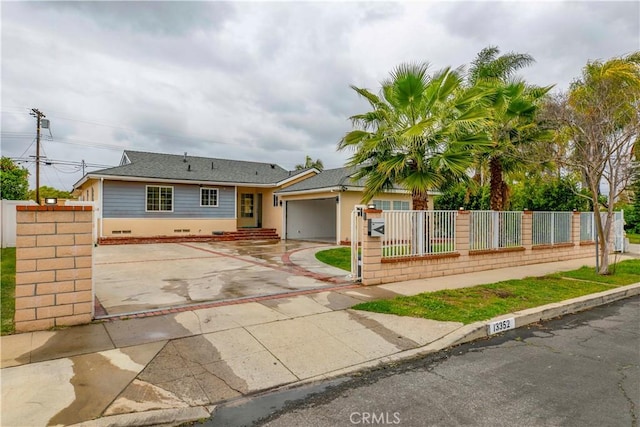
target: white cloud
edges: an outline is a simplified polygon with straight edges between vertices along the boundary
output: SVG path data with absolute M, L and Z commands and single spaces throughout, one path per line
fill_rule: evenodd
M 468 64 L 483 47 L 496 44 L 503 51 L 529 52 L 538 62 L 520 73 L 531 82 L 566 87 L 588 60 L 622 55 L 640 47 L 640 5 L 636 2 L 426 2 L 379 3 L 217 2 L 4 2 L 2 13 L 2 155 L 34 155 L 33 147 L 27 150 L 35 134 L 35 120 L 27 114 L 30 108 L 39 108 L 51 119 L 54 141 L 43 141 L 48 158 L 114 165 L 119 162 L 122 148 L 274 162 L 290 169 L 307 155 L 322 159 L 326 167 L 340 167 L 350 154 L 335 151 L 336 144 L 350 128 L 348 117 L 368 108 L 349 88 L 350 83 L 375 90 L 398 63 L 430 61 L 433 69 Z M 69 188 L 81 175 L 70 167 L 58 171 L 46 165 L 42 184 Z

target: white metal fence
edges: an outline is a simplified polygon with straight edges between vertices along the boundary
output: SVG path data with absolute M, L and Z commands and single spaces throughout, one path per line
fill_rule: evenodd
M 382 238 L 382 258 L 405 257 L 411 257 L 455 252 L 456 248 L 455 241 L 456 211 L 383 211 L 382 216 L 385 221 L 385 234 Z
M 614 213 L 614 222 L 613 226 L 614 238 L 614 250 L 619 251 L 623 253 L 627 250 L 625 243 L 624 218 L 624 211 L 618 211 Z
M 539 212 L 537 211 L 532 213 L 532 245 L 551 245 L 561 243 L 568 243 L 572 242 L 572 212 Z
M 362 225 L 363 219 L 362 215 L 363 213 L 362 208 L 355 208 L 351 214 L 351 276 L 352 280 L 356 281 L 361 279 L 361 258 L 360 247 L 362 240 Z
M 580 241 L 595 241 L 595 225 L 593 212 L 580 212 Z
M 615 251 L 626 252 L 625 243 L 624 218 L 624 211 L 616 211 L 614 214 L 612 229 L 613 235 L 613 243 Z M 580 215 L 580 241 L 595 241 L 596 234 L 595 229 L 594 212 L 582 212 Z M 605 223 L 607 214 L 602 211 L 601 217 L 603 224 Z
M 457 211 L 427 211 L 386 210 L 381 213 L 385 221 L 385 233 L 381 238 L 383 258 L 415 257 L 429 255 L 451 253 L 456 251 L 456 225 Z M 469 227 L 469 250 L 487 250 L 522 246 L 522 230 L 523 212 L 471 211 Z M 531 244 L 536 245 L 549 245 L 572 242 L 572 230 L 573 212 L 542 212 L 534 211 L 532 217 Z M 357 209 L 352 213 L 351 222 L 352 233 L 351 237 L 352 277 L 357 280 L 361 277 L 360 245 L 363 237 L 361 233 L 363 222 L 362 211 Z M 593 212 L 582 212 L 580 216 L 580 241 L 593 241 L 595 236 Z M 623 245 L 624 232 L 622 228 L 623 220 L 622 212 L 616 212 L 614 234 L 615 250 L 620 250 Z
M 475 211 L 471 211 L 470 216 L 470 250 L 484 250 L 513 247 L 521 246 L 522 226 L 522 212 Z

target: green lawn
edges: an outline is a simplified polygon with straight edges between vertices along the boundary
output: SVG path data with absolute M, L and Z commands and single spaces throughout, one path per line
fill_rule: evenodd
M 592 268 L 585 267 L 569 272 L 540 277 L 506 281 L 492 284 L 452 290 L 445 290 L 405 297 L 397 297 L 393 299 L 373 301 L 355 305 L 354 309 L 407 316 L 420 317 L 443 321 L 456 321 L 466 324 L 488 319 L 503 314 L 556 302 L 572 298 L 615 288 L 623 285 L 640 282 L 640 260 L 629 260 L 616 264 L 615 274 L 610 276 L 598 276 Z
M 1 259 L 1 282 L 0 287 L 1 319 L 0 335 L 6 335 L 14 332 L 14 325 L 13 321 L 15 308 L 15 301 L 14 297 L 15 291 L 15 248 L 3 248 L 0 253 Z
M 348 247 L 339 247 L 317 252 L 315 255 L 318 260 L 322 262 L 330 265 L 347 271 L 351 271 L 351 249 Z
M 640 234 L 637 234 L 627 233 L 626 236 L 629 240 L 629 243 L 634 244 L 640 244 Z
M 347 271 L 351 271 L 351 247 L 339 247 L 317 252 L 315 256 L 319 261 Z M 396 245 L 383 248 L 383 254 L 386 256 L 396 256 L 400 257 L 409 253 L 409 245 Z M 431 249 L 433 253 L 442 253 L 452 251 L 453 247 L 453 243 L 437 243 L 432 245 Z

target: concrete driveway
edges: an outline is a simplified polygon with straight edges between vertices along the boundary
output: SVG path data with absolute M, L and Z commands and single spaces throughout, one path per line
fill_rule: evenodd
M 316 243 L 293 241 L 270 242 L 266 241 L 237 241 L 235 242 L 143 244 L 133 245 L 99 246 L 94 251 L 94 282 L 96 297 L 96 316 L 101 317 L 136 313 L 243 298 L 263 296 L 330 287 L 349 283 L 348 272 L 323 264 L 315 259 L 315 253 L 331 246 Z

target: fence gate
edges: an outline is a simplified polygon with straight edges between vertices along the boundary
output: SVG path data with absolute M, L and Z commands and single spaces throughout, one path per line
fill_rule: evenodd
M 363 208 L 357 207 L 351 212 L 351 277 L 353 281 L 360 281 L 362 273 L 361 270 L 362 265 L 360 255 L 360 247 L 362 242 L 363 222 Z
M 618 251 L 624 253 L 626 248 L 625 247 L 624 217 L 624 211 L 615 211 L 614 214 L 614 222 L 613 226 L 614 238 L 614 251 Z

